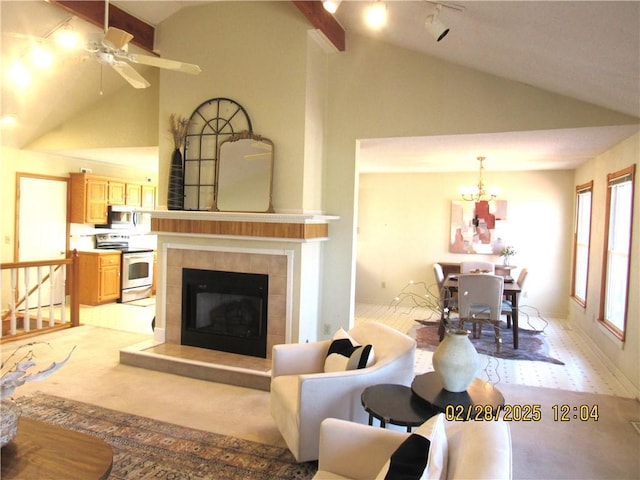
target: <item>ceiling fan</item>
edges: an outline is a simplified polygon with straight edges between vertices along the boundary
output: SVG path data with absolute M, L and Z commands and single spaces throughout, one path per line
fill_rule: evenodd
M 132 54 L 128 52 L 128 46 L 133 37 L 129 32 L 113 27 L 107 27 L 103 38 L 99 41 L 89 41 L 84 48 L 93 55 L 99 64 L 110 66 L 130 84 L 135 88 L 146 88 L 150 86 L 149 82 L 132 67 L 129 62 L 177 71 L 190 74 L 198 74 L 202 71 L 198 65 L 148 55 Z

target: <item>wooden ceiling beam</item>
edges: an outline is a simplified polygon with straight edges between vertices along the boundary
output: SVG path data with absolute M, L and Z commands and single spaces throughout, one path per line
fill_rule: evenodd
M 293 1 L 296 7 L 301 11 L 314 27 L 320 30 L 339 51 L 346 51 L 345 31 L 342 27 L 332 15 L 324 9 L 321 1 L 316 0 L 314 1 Z
M 108 25 L 117 28 L 127 31 L 134 36 L 131 43 L 152 53 L 154 46 L 155 29 L 154 27 L 131 15 L 114 5 L 109 3 L 109 12 Z M 93 0 L 49 0 L 51 4 L 59 6 L 70 13 L 79 17 L 101 28 L 104 28 L 105 12 L 105 6 L 106 2 L 102 0 L 97 1 Z

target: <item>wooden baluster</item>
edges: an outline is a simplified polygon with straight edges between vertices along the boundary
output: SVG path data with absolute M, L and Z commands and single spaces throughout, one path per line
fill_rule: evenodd
M 29 268 L 24 268 L 24 283 L 25 287 L 24 304 L 23 330 L 26 333 L 30 331 L 30 323 L 29 302 L 29 294 L 28 296 L 29 288 L 29 283 L 30 279 Z
M 54 276 L 54 269 L 53 265 L 49 265 L 49 283 L 50 297 L 51 301 L 49 303 L 49 320 L 48 324 L 50 327 L 54 327 L 55 317 L 54 301 L 55 296 L 54 295 L 55 291 Z
M 37 269 L 37 312 L 36 329 L 42 329 L 42 267 L 38 265 Z
M 60 288 L 62 293 L 61 314 L 61 318 L 60 320 L 62 324 L 67 324 L 66 299 L 66 283 L 67 265 L 63 265 L 60 269 L 60 281 L 61 285 Z
M 16 307 L 17 290 L 18 278 L 18 273 L 17 269 L 11 269 L 11 290 L 10 309 L 11 313 L 10 322 L 10 329 L 9 331 L 10 335 L 16 335 L 17 330 Z

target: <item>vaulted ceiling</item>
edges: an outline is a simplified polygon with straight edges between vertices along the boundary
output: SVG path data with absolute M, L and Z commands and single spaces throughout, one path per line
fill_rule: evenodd
M 438 18 L 451 29 L 449 34 L 439 43 L 424 28 L 425 20 L 435 7 L 431 1 L 387 1 L 388 23 L 384 29 L 372 32 L 362 21 L 367 1 L 343 1 L 334 17 L 347 33 L 346 51 L 351 33 L 376 37 L 382 41 L 512 80 L 521 82 L 636 117 L 640 117 L 640 2 L 626 1 L 557 2 L 553 1 L 463 1 L 445 4 Z M 362 144 L 364 162 L 372 171 L 385 169 L 384 158 L 394 154 L 397 163 L 415 167 L 417 157 L 422 163 L 422 169 L 433 169 L 442 164 L 443 155 L 468 159 L 471 151 L 488 156 L 496 152 L 496 163 L 486 165 L 488 169 L 501 169 L 499 158 L 508 157 L 513 170 L 513 149 L 540 152 L 534 157 L 522 160 L 520 169 L 539 168 L 570 168 L 616 143 L 634 131 L 627 126 L 559 132 L 518 133 L 501 135 L 441 137 L 437 138 L 368 140 Z M 2 114 L 15 113 L 30 126 L 11 133 L 3 130 L 2 143 L 20 148 L 85 109 L 99 98 L 126 86 L 118 75 L 100 68 L 93 62 L 77 62 L 70 60 L 54 73 L 48 74 L 35 91 L 21 96 L 2 88 Z M 3 0 L 0 4 L 3 59 L 9 58 L 25 39 L 12 34 L 43 36 L 69 17 L 69 13 L 58 6 L 41 0 L 15 2 Z M 157 25 L 180 9 L 201 3 L 197 1 L 139 1 L 121 0 L 111 4 L 152 25 Z M 99 35 L 102 29 L 73 17 L 71 22 L 93 35 Z M 578 139 L 581 148 L 574 148 Z

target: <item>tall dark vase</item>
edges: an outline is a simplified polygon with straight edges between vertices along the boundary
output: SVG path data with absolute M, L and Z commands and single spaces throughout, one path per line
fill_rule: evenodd
M 183 210 L 184 206 L 183 164 L 182 154 L 178 148 L 173 151 L 169 176 L 167 206 L 169 210 Z

